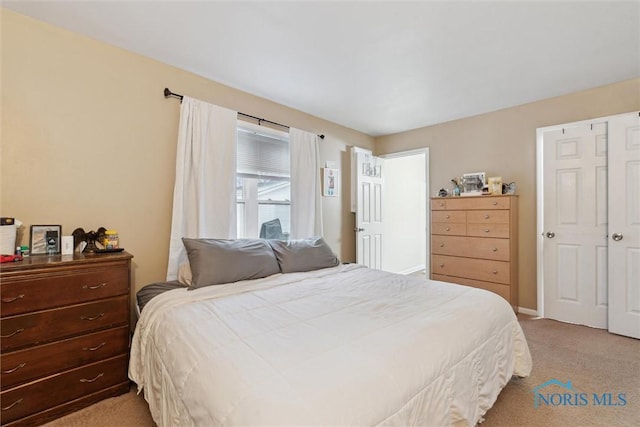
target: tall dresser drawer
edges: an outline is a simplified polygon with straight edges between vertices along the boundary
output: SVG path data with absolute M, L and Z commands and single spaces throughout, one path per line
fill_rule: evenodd
M 464 223 L 445 223 L 433 222 L 431 227 L 433 234 L 446 235 L 454 235 L 463 236 L 467 234 L 467 225 Z
M 434 211 L 431 218 L 432 222 L 449 223 L 465 223 L 467 219 L 467 213 L 464 211 Z
M 467 216 L 467 223 L 488 223 L 490 224 L 495 223 L 509 223 L 509 211 L 505 210 L 495 210 L 493 211 L 488 210 L 484 211 L 472 211 L 466 212 Z
M 0 381 L 3 389 L 35 379 L 118 355 L 127 353 L 129 348 L 129 330 L 127 326 L 117 328 L 90 334 L 3 354 L 0 357 L 1 377 Z
M 481 197 L 464 197 L 446 198 L 446 210 L 482 210 L 505 209 L 510 209 L 511 205 L 509 197 L 479 196 Z
M 86 268 L 82 270 L 70 271 L 61 271 L 57 273 L 18 275 L 4 280 L 0 290 L 2 315 L 6 316 L 51 308 L 70 304 L 74 304 L 128 293 L 129 285 L 129 269 L 124 266 L 119 268 Z
M 92 302 L 8 317 L 3 317 L 0 321 L 1 340 L 0 348 L 3 352 L 10 349 L 16 349 L 28 345 L 47 342 L 85 332 L 117 325 L 126 325 L 129 320 L 128 294 L 123 296 Z
M 508 238 L 510 234 L 510 228 L 508 223 L 490 223 L 486 224 L 474 223 L 467 223 L 467 235 L 471 236 L 484 237 L 504 238 Z
M 446 255 L 495 260 L 504 261 L 509 261 L 510 257 L 510 251 L 509 240 L 505 239 L 496 239 L 476 237 L 447 236 L 432 234 L 432 254 Z
M 461 277 L 477 280 L 491 282 L 506 284 L 510 284 L 510 267 L 509 262 L 487 260 L 455 257 L 452 256 L 432 255 L 432 273 L 441 275 Z
M 74 399 L 82 397 L 107 387 L 128 381 L 127 370 L 128 359 L 127 355 L 123 355 L 44 378 L 0 393 L 0 397 L 2 408 L 0 423 L 4 425 L 10 422 Z

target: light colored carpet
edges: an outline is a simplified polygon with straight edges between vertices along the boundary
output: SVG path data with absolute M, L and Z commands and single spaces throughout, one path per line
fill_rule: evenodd
M 535 319 L 525 315 L 519 315 L 520 322 L 526 335 L 532 355 L 534 368 L 530 377 L 523 379 L 513 379 L 503 390 L 494 406 L 486 415 L 481 427 L 511 426 L 640 426 L 640 341 L 607 333 L 606 331 L 562 323 L 545 319 Z M 105 427 L 154 426 L 147 405 L 142 397 L 135 394 L 135 385 L 128 394 L 106 400 L 47 424 L 46 427 Z M 551 379 L 556 379 L 564 383 L 570 380 L 574 389 L 573 393 L 585 393 L 589 400 L 587 406 L 542 406 L 535 409 L 533 389 Z M 626 406 L 593 406 L 592 394 L 613 393 L 614 398 L 619 393 L 625 393 Z M 567 390 L 550 385 L 545 391 L 562 394 Z

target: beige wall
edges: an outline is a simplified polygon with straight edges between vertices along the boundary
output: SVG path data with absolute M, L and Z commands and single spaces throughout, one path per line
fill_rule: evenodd
M 120 231 L 121 245 L 134 255 L 134 288 L 138 289 L 147 283 L 164 279 L 167 263 L 178 121 L 180 104 L 177 99 L 165 99 L 161 92 L 166 85 L 175 91 L 249 114 L 326 135 L 320 150 L 322 161 L 334 161 L 345 177 L 349 176 L 348 144 L 373 149 L 373 141 L 371 137 L 141 56 L 20 15 L 1 8 L 2 57 L 0 86 L 2 90 L 1 155 L 1 215 L 19 218 L 27 228 L 32 224 L 62 224 L 64 234 L 70 234 L 77 226 L 89 230 L 104 226 Z M 349 181 L 344 179 L 340 198 L 324 198 L 324 228 L 327 241 L 343 260 L 353 261 L 355 257 L 353 216 L 349 211 Z M 22 235 L 22 244 L 28 244 L 28 232 Z
M 519 290 L 519 306 L 532 309 L 537 309 L 536 294 L 536 128 L 613 115 L 640 109 L 640 79 L 634 79 L 602 87 L 467 118 L 396 134 L 377 138 L 375 153 L 379 155 L 424 147 L 430 148 L 430 184 L 433 197 L 441 187 L 449 188 L 450 180 L 466 172 L 486 171 L 488 176 L 502 176 L 506 182 L 516 181 L 520 204 L 519 233 L 520 237 Z

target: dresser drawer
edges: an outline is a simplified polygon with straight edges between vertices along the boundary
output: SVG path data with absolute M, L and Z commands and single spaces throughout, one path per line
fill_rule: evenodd
M 470 236 L 484 237 L 503 238 L 508 238 L 510 234 L 509 232 L 510 230 L 509 224 L 496 223 L 494 224 L 489 224 L 467 223 L 467 235 Z
M 78 368 L 7 390 L 3 390 L 0 396 L 2 409 L 0 423 L 5 424 L 15 420 L 55 406 L 63 403 L 120 383 L 128 382 L 127 372 L 128 362 L 127 354 Z
M 463 236 L 467 234 L 467 227 L 465 223 L 445 223 L 433 222 L 431 228 L 432 234 L 447 235 L 454 235 Z
M 457 277 L 444 276 L 436 274 L 432 274 L 431 279 L 463 285 L 487 290 L 499 295 L 508 301 L 511 301 L 511 289 L 509 285 L 490 282 L 486 282 L 475 280 Z
M 0 319 L 0 329 L 2 338 L 0 342 L 0 349 L 4 352 L 10 349 L 16 349 L 29 345 L 48 342 L 80 333 L 106 328 L 112 326 L 129 324 L 129 313 L 128 294 L 118 297 L 60 308 L 13 316 Z
M 101 267 L 87 268 L 75 270 L 67 270 L 54 273 L 46 270 L 29 272 L 29 274 L 17 275 L 3 279 L 0 289 L 1 313 L 2 317 L 83 302 L 129 293 L 129 272 L 128 263 L 108 268 Z
M 503 210 L 482 210 L 478 211 L 467 211 L 467 222 L 470 223 L 493 224 L 494 223 L 509 223 L 509 211 Z
M 460 196 L 462 197 L 448 198 L 446 200 L 446 210 L 482 210 L 505 209 L 510 209 L 510 197 L 496 197 L 488 196 L 468 197 Z
M 432 255 L 432 273 L 441 275 L 468 278 L 471 279 L 506 284 L 510 284 L 510 266 L 509 262 L 476 259 L 439 255 Z
M 451 223 L 465 223 L 467 219 L 467 213 L 464 211 L 434 211 L 431 218 L 432 222 Z
M 503 239 L 472 237 L 448 236 L 432 234 L 431 248 L 432 254 L 446 255 L 495 260 L 504 261 L 509 261 L 510 257 L 509 246 L 509 239 Z
M 125 326 L 78 337 L 0 355 L 1 385 L 6 388 L 59 372 L 119 355 L 128 353 L 129 345 L 129 326 Z

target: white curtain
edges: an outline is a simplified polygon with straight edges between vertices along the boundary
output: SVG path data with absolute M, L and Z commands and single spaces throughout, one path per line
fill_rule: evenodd
M 176 164 L 176 170 L 167 280 L 176 280 L 179 266 L 187 260 L 186 252 L 181 239 L 185 237 L 194 238 L 206 237 L 215 238 L 236 238 L 236 196 L 235 191 L 237 120 L 237 112 L 185 96 L 182 101 L 180 117 Z
M 323 235 L 321 196 L 321 183 L 318 138 L 315 134 L 294 128 L 290 128 L 291 202 L 291 238 L 302 238 Z

